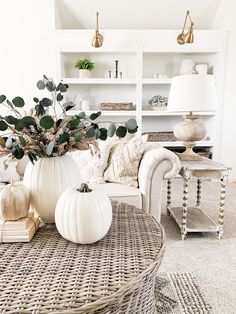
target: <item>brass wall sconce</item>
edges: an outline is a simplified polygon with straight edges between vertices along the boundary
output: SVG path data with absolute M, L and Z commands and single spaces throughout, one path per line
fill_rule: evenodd
M 92 45 L 93 47 L 98 48 L 102 46 L 103 42 L 103 37 L 99 32 L 99 24 L 98 22 L 99 12 L 96 12 L 96 27 L 95 34 L 93 38 Z
M 188 10 L 186 14 L 184 25 L 182 30 L 181 34 L 178 35 L 177 39 L 177 43 L 182 45 L 186 43 L 193 43 L 194 41 L 193 28 L 194 24 L 190 16 L 190 11 Z M 191 23 L 187 33 L 184 33 L 186 24 L 188 17 Z

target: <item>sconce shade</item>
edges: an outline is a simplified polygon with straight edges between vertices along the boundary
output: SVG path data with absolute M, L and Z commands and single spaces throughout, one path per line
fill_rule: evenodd
M 194 41 L 193 28 L 194 27 L 190 26 L 188 32 L 185 36 L 185 42 L 188 43 L 193 43 Z
M 192 74 L 188 75 L 182 75 L 174 77 L 172 80 L 169 96 L 167 110 L 174 112 L 194 112 L 213 111 L 217 110 L 217 97 L 215 81 L 213 75 L 207 75 Z
M 92 45 L 93 47 L 98 48 L 102 46 L 103 42 L 103 36 L 96 31 L 96 32 L 93 38 Z

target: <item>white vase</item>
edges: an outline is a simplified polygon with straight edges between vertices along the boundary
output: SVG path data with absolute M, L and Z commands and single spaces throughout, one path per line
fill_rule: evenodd
M 79 78 L 89 78 L 90 76 L 90 71 L 86 69 L 80 69 L 79 72 Z
M 35 164 L 29 163 L 26 168 L 23 181 L 25 185 L 29 188 L 30 192 L 31 200 L 31 207 L 38 213 L 42 220 L 46 223 L 55 223 L 55 211 L 56 205 L 58 200 L 61 195 L 67 188 L 75 186 L 79 186 L 82 182 L 79 170 L 75 161 L 70 157 L 66 155 L 58 157 L 54 157 L 42 158 L 38 160 Z

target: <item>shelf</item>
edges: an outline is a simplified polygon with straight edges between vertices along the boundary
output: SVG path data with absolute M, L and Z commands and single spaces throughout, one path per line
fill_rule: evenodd
M 179 141 L 157 141 L 159 142 L 155 142 L 165 147 L 184 147 L 183 142 Z M 197 142 L 197 143 L 195 147 L 213 147 L 214 145 L 214 143 L 210 141 L 201 141 Z
M 150 110 L 143 110 L 142 112 L 142 116 L 184 116 L 188 113 L 186 112 L 169 112 L 165 110 L 160 111 Z M 197 115 L 204 116 L 214 116 L 216 115 L 216 111 L 208 111 L 204 112 L 198 112 L 194 113 Z
M 159 85 L 164 84 L 171 84 L 172 79 L 170 78 L 144 78 L 142 81 L 144 85 L 154 85 L 158 84 L 156 85 L 161 84 Z
M 116 117 L 125 116 L 136 116 L 136 112 L 135 110 L 125 111 L 124 110 L 118 111 L 112 111 L 114 110 L 109 111 L 105 110 L 103 111 L 98 109 L 94 109 L 94 110 L 85 111 L 85 112 L 87 116 L 95 112 L 101 111 L 102 112 L 101 116 L 103 117 L 106 116 L 118 116 Z M 78 114 L 84 110 L 69 110 L 67 113 L 67 115 L 74 115 Z
M 94 85 L 136 85 L 137 81 L 136 79 L 117 79 L 99 78 L 62 78 L 62 81 L 65 83 L 70 84 L 74 84 L 81 85 L 79 84 Z

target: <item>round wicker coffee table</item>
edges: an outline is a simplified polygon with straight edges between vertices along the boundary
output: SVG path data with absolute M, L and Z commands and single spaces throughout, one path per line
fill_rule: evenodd
M 61 237 L 53 225 L 42 227 L 30 243 L 6 244 L 0 244 L 0 313 L 30 313 L 34 314 L 43 313 L 78 313 L 120 314 L 128 313 L 133 314 L 144 313 L 151 314 L 156 312 L 154 291 L 156 274 L 164 253 L 165 239 L 162 227 L 150 216 L 141 210 L 126 204 L 113 203 L 113 222 L 108 234 L 100 241 L 91 245 L 79 245 L 67 241 Z

